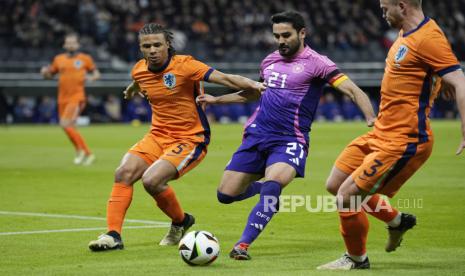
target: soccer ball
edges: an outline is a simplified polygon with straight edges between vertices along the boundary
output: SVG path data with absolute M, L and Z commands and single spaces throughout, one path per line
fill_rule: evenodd
M 192 231 L 185 235 L 181 240 L 179 244 L 179 253 L 184 262 L 188 264 L 193 266 L 202 265 L 209 265 L 218 257 L 220 250 L 218 239 L 211 233 L 206 231 Z

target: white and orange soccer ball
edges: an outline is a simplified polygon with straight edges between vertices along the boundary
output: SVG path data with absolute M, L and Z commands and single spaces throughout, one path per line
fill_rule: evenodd
M 179 244 L 179 253 L 184 262 L 188 264 L 193 266 L 202 265 L 208 265 L 212 263 L 218 257 L 220 250 L 218 239 L 211 233 L 206 231 L 191 231 L 182 238 Z

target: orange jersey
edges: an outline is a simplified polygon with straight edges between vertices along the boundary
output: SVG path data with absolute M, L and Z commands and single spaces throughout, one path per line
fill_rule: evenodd
M 53 74 L 59 73 L 58 88 L 58 102 L 83 101 L 85 100 L 84 86 L 85 82 L 85 77 L 87 72 L 95 70 L 95 65 L 93 60 L 88 54 L 79 53 L 73 56 L 64 53 L 56 56 L 51 64 L 50 69 Z
M 143 59 L 135 64 L 132 70 L 132 77 L 137 82 L 141 89 L 147 96 L 152 108 L 152 122 L 151 133 L 157 137 L 169 140 L 186 138 L 199 142 L 209 143 L 210 129 L 204 111 L 195 103 L 195 99 L 198 94 L 203 93 L 200 88 L 200 81 L 207 80 L 213 69 L 190 56 L 180 55 L 174 55 L 168 62 L 159 72 L 153 72 L 148 70 L 147 60 Z
M 445 35 L 433 19 L 427 18 L 415 29 L 407 33 L 400 32 L 399 36 L 389 51 L 386 61 L 386 66 L 381 87 L 381 100 L 379 112 L 374 131 L 375 135 L 386 140 L 393 140 L 411 143 L 428 141 L 432 133 L 428 118 L 435 96 L 435 75 L 442 76 L 452 71 L 461 69 L 458 60 L 453 53 Z

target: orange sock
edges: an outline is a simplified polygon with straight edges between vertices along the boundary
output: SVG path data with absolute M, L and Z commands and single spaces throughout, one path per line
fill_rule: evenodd
M 107 205 L 107 219 L 108 231 L 115 231 L 121 234 L 122 230 L 123 221 L 127 210 L 131 203 L 133 194 L 133 185 L 126 185 L 122 183 L 114 183 L 111 194 L 110 198 Z
M 166 190 L 159 194 L 155 196 L 154 197 L 158 207 L 169 217 L 171 218 L 173 223 L 181 223 L 184 219 L 184 212 L 177 199 L 174 190 L 170 187 L 169 186 Z
M 340 230 L 344 240 L 347 250 L 350 255 L 359 256 L 363 256 L 366 252 L 366 244 L 369 226 L 369 223 L 366 215 L 364 211 L 359 212 L 339 212 L 340 220 Z
M 391 221 L 398 215 L 399 211 L 390 205 L 388 202 L 381 198 L 379 194 L 373 194 L 367 204 L 367 206 L 372 210 L 365 210 L 366 212 L 380 220 L 385 222 L 387 223 Z M 378 206 L 378 211 L 377 209 Z
M 84 140 L 75 127 L 67 127 L 63 129 L 65 130 L 65 131 L 77 150 L 83 150 L 87 156 L 88 155 L 92 153 L 90 151 Z

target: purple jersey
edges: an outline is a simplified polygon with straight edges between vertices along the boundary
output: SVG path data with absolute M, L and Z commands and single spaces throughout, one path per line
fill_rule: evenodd
M 336 64 L 324 56 L 319 54 L 306 45 L 302 52 L 293 58 L 289 59 L 282 56 L 276 51 L 267 56 L 263 61 L 260 70 L 260 77 L 264 80 L 267 87 L 260 100 L 260 103 L 255 112 L 245 126 L 245 133 L 285 135 L 296 137 L 299 142 L 308 146 L 308 134 L 312 124 L 322 91 L 323 86 L 334 77 L 340 74 Z

